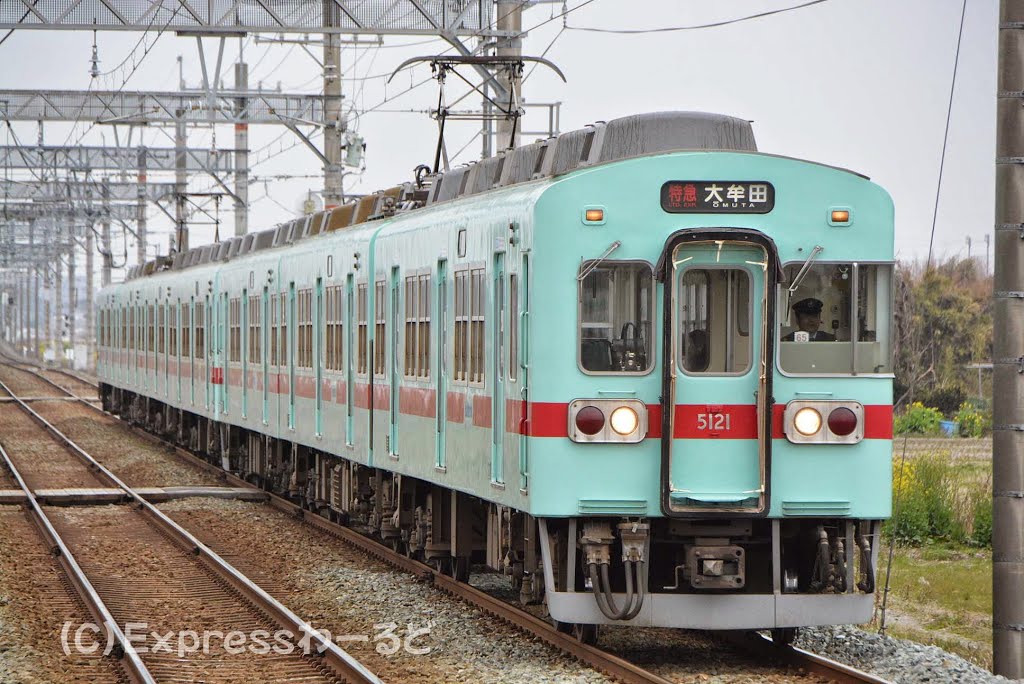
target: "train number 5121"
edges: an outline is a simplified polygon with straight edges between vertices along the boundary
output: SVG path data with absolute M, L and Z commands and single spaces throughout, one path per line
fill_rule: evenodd
M 697 429 L 701 431 L 709 431 L 714 432 L 726 430 L 727 431 L 731 429 L 731 415 L 715 412 L 697 413 Z

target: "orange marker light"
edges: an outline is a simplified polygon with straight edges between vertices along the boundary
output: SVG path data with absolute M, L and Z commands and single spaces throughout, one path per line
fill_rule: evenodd
M 833 210 L 831 213 L 831 221 L 834 223 L 845 223 L 849 222 L 850 218 L 850 212 L 847 210 Z
M 589 222 L 599 222 L 604 220 L 604 209 L 587 209 L 585 212 L 585 220 Z

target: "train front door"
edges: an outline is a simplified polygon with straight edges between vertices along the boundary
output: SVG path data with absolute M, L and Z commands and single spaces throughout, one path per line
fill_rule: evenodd
M 667 494 L 662 504 L 670 514 L 705 515 L 715 512 L 758 515 L 767 512 L 766 431 L 766 369 L 770 367 L 765 341 L 766 270 L 770 260 L 764 247 L 741 242 L 691 240 L 675 246 L 665 285 L 671 288 L 671 298 L 666 298 L 671 344 L 664 356 L 666 364 L 672 363 L 672 410 L 667 454 Z

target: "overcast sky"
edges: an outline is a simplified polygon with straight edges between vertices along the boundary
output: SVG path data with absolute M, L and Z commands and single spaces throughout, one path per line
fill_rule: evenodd
M 632 113 L 665 110 L 694 110 L 726 113 L 752 120 L 760 150 L 837 165 L 865 173 L 892 193 L 896 206 L 896 250 L 901 258 L 923 257 L 927 253 L 962 5 L 959 0 L 832 0 L 789 12 L 715 28 L 631 35 L 590 32 L 581 28 L 646 29 L 711 23 L 798 4 L 804 0 L 743 0 L 719 2 L 593 0 L 561 20 L 562 4 L 540 4 L 524 12 L 524 55 L 545 55 L 563 68 L 568 84 L 540 68 L 525 81 L 523 98 L 532 103 L 561 102 L 561 131 Z M 984 253 L 984 236 L 993 226 L 997 0 L 968 0 L 936 226 L 935 248 L 938 255 L 966 254 L 965 237 L 973 237 L 975 256 Z M 368 147 L 365 172 L 346 177 L 346 191 L 369 192 L 409 179 L 416 164 L 432 161 L 436 126 L 423 112 L 437 101 L 433 80 L 406 91 L 429 76 L 429 66 L 401 73 L 389 87 L 382 77 L 408 57 L 445 51 L 444 41 L 388 37 L 383 49 L 346 46 L 342 57 L 351 127 L 364 136 Z M 151 34 L 140 44 L 141 34 L 99 33 L 100 70 L 112 72 L 94 81 L 94 89 L 172 90 L 177 88 L 179 53 L 188 87 L 198 87 L 201 76 L 195 38 Z M 0 88 L 84 89 L 90 86 L 91 33 L 17 31 L 0 46 Z M 252 126 L 249 140 L 257 161 L 252 173 L 269 181 L 252 186 L 250 230 L 260 230 L 292 216 L 307 191 L 322 189 L 319 178 L 273 179 L 278 175 L 319 176 L 318 160 L 282 127 Z M 321 86 L 320 68 L 299 46 L 258 44 L 249 38 L 243 47 L 252 85 L 315 93 Z M 44 142 L 114 143 L 110 126 L 93 127 L 47 124 Z M 454 123 L 449 143 L 450 153 L 469 143 L 457 161 L 471 161 L 481 153 L 476 123 Z M 190 146 L 233 147 L 231 127 L 191 129 Z M 172 224 L 153 208 L 150 223 L 156 245 L 164 252 Z M 231 39 L 225 54 L 225 83 L 233 83 L 228 61 L 237 59 L 241 40 Z M 169 137 L 155 128 L 142 133 L 147 145 L 170 146 Z M 213 226 L 194 225 L 192 246 L 213 240 Z M 15 124 L 15 133 L 24 143 L 36 140 L 35 124 Z M 229 200 L 221 207 L 222 237 L 234 231 Z M 544 126 L 545 118 L 530 114 L 524 124 L 528 131 Z M 207 189 L 210 180 L 195 176 L 189 189 Z M 207 39 L 208 63 L 215 59 L 216 40 Z M 570 11 L 585 0 L 568 0 Z M 3 143 L 14 142 L 8 130 Z

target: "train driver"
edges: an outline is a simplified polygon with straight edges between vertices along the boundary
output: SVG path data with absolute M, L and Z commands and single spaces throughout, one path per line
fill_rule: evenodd
M 793 304 L 792 308 L 797 320 L 798 331 L 794 331 L 783 337 L 783 341 L 835 341 L 836 337 L 832 334 L 819 330 L 822 322 L 820 316 L 823 306 L 823 302 L 815 298 L 806 298 Z M 800 332 L 807 333 L 806 338 L 802 335 L 797 336 Z

